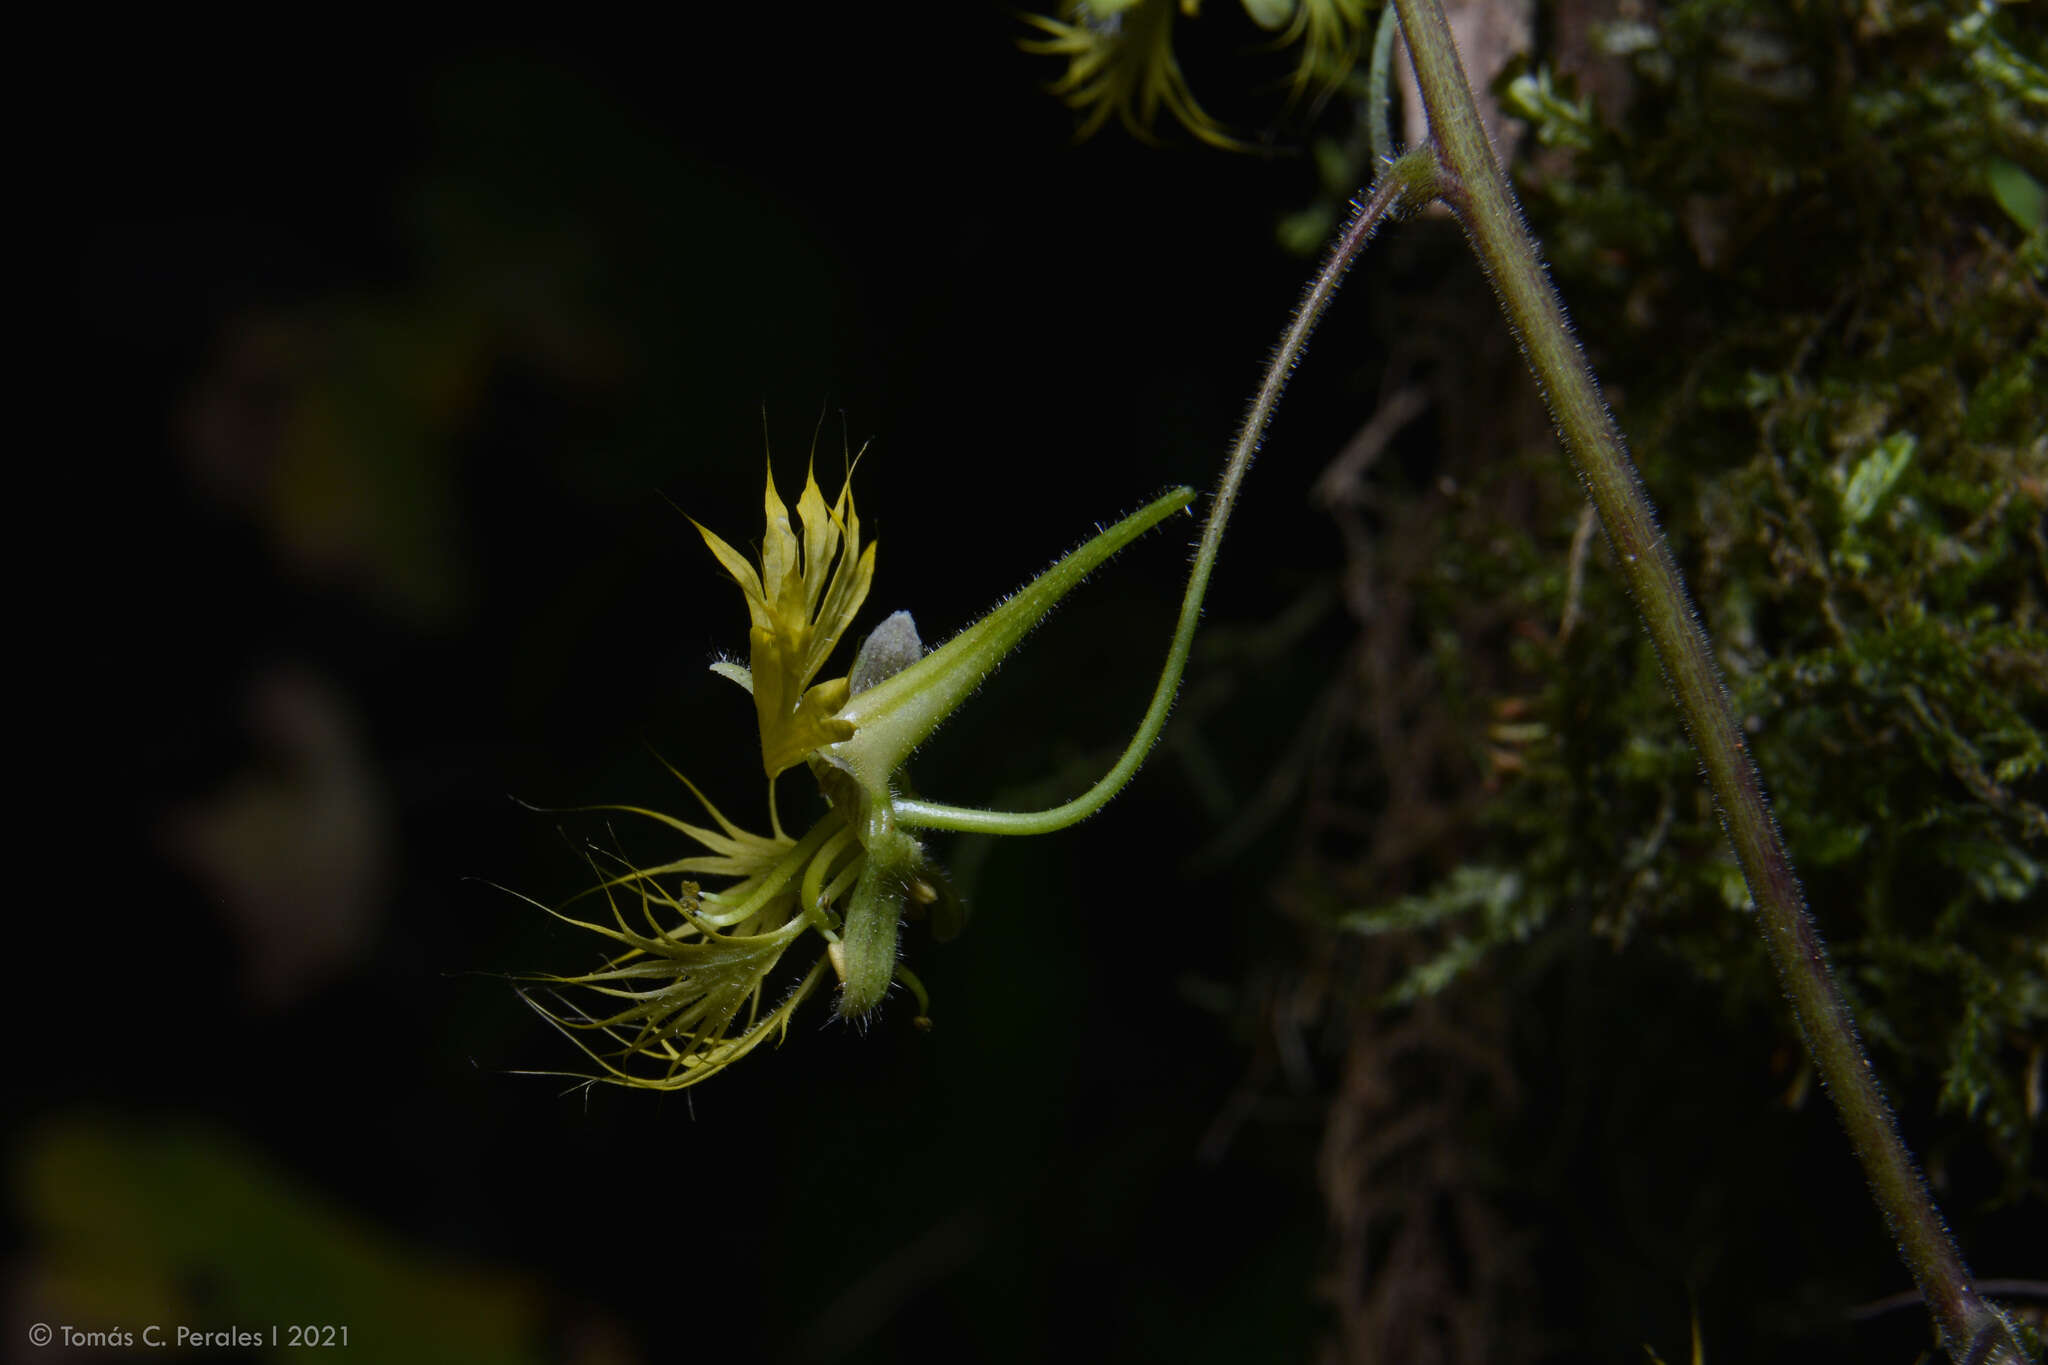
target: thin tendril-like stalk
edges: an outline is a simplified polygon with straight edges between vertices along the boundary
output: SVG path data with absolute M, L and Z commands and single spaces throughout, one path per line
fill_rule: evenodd
M 1390 77 L 1393 65 L 1394 41 L 1398 31 L 1398 10 L 1393 4 L 1386 4 L 1377 23 L 1369 67 L 1367 106 L 1371 143 L 1376 165 L 1391 162 L 1396 154 L 1390 119 Z
M 1412 155 L 1389 167 L 1352 214 L 1303 297 L 1271 360 L 1218 482 L 1189 577 L 1168 656 L 1143 719 L 1117 763 L 1088 791 L 1061 805 L 1037 812 L 988 811 L 904 798 L 893 801 L 894 815 L 901 826 L 1011 835 L 1037 835 L 1066 828 L 1099 811 L 1135 774 L 1156 740 L 1170 712 L 1199 621 L 1204 597 L 1240 487 L 1255 459 L 1283 391 L 1313 331 L 1357 256 L 1392 211 L 1436 193 L 1432 162 L 1426 155 Z
M 1587 485 L 1691 735 L 1758 911 L 1764 937 L 1807 1044 L 1909 1269 L 1921 1287 L 1951 1358 L 1975 1363 L 2027 1359 L 2007 1321 L 1978 1292 L 1902 1140 L 1838 988 L 1726 695 L 1707 639 L 1620 435 L 1542 267 L 1477 113 L 1440 0 L 1395 0 L 1449 188 L 1445 196 L 1460 218 L 1526 353 L 1572 461 Z

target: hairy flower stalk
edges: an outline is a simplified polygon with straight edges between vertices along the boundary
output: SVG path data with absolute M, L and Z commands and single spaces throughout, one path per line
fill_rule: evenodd
M 811 475 L 792 515 L 769 479 L 758 565 L 704 527 L 697 527 L 710 552 L 741 589 L 750 617 L 748 662 L 711 666 L 752 694 L 774 832 L 753 834 L 732 823 L 677 772 L 713 827 L 642 807 L 597 806 L 655 822 L 703 850 L 644 868 L 613 854 L 592 855 L 597 884 L 552 914 L 607 941 L 612 955 L 585 974 L 530 976 L 552 992 L 534 1007 L 577 1043 L 610 1082 L 664 1091 L 697 1084 L 785 1031 L 793 1012 L 830 977 L 839 983 L 838 1013 L 863 1019 L 902 981 L 924 1005 L 923 988 L 897 960 L 901 921 L 911 907 L 930 914 L 941 938 L 961 920 L 943 874 L 897 814 L 899 773 L 913 751 L 949 717 L 1059 600 L 1107 558 L 1193 500 L 1191 490 L 1176 489 L 1089 540 L 946 645 L 925 654 L 909 613 L 895 613 L 869 634 L 848 675 L 816 681 L 869 595 L 877 550 L 862 540 L 849 482 L 829 504 Z M 809 768 L 824 798 L 824 810 L 800 839 L 783 834 L 772 793 L 777 777 L 799 765 Z M 815 935 L 818 950 L 807 964 L 770 985 L 785 957 Z M 578 908 L 602 900 L 597 914 Z

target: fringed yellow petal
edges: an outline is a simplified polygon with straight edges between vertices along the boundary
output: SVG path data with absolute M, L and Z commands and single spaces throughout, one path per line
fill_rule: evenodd
M 541 906 L 548 914 L 606 940 L 610 954 L 598 969 L 574 975 L 536 974 L 522 978 L 548 988 L 553 1004 L 527 1000 L 582 1049 L 613 1083 L 658 1089 L 680 1088 L 706 1078 L 786 1028 L 789 1015 L 821 980 L 821 966 L 815 963 L 775 1009 L 762 1013 L 772 978 L 794 940 L 819 925 L 819 914 L 801 912 L 798 883 L 820 880 L 845 854 L 844 817 L 834 810 L 800 840 L 762 838 L 736 828 L 692 787 L 720 829 L 713 831 L 639 807 L 605 806 L 656 820 L 715 852 L 711 857 L 681 859 L 658 868 L 624 867 L 575 899 L 602 895 L 610 922 Z M 712 867 L 750 875 L 722 893 L 708 894 L 676 875 L 683 869 Z M 812 874 L 811 863 L 822 856 L 829 865 Z
M 853 723 L 837 718 L 835 713 L 844 706 L 850 694 L 849 680 L 843 677 L 812 687 L 791 711 L 772 727 L 763 721 L 764 766 L 771 777 L 802 762 L 807 755 L 820 748 L 851 738 L 855 732 Z
M 806 483 L 798 504 L 798 516 L 803 528 L 804 566 L 803 584 L 804 594 L 803 611 L 807 619 L 815 617 L 819 600 L 827 581 L 825 569 L 832 561 L 832 552 L 846 531 L 843 519 L 835 516 L 824 500 L 813 470 L 807 470 Z
M 740 586 L 748 604 L 753 623 L 756 627 L 765 628 L 772 624 L 773 618 L 760 578 L 751 564 L 720 537 L 693 520 L 693 524 L 723 568 Z
M 761 549 L 761 582 L 774 618 L 778 623 L 803 614 L 793 603 L 791 590 L 801 571 L 797 539 L 790 524 L 789 511 L 775 490 L 771 466 L 766 479 L 764 502 L 766 527 Z
M 640 968 L 590 974 L 589 978 L 563 979 L 560 984 L 585 986 L 633 1002 L 607 1017 L 568 1007 L 560 1013 L 528 997 L 528 1004 L 574 1042 L 605 1074 L 599 1079 L 630 1087 L 665 1091 L 684 1088 L 709 1078 L 771 1038 L 779 1043 L 785 1035 L 790 1017 L 819 985 L 825 962 L 816 962 L 781 1003 L 764 1015 L 760 1011 L 764 971 L 756 971 L 754 962 L 736 956 L 714 990 L 696 998 L 680 983 L 641 992 L 596 983 L 609 980 L 659 979 L 667 964 L 644 963 Z M 778 947 L 766 965 L 771 968 L 782 954 Z M 591 1034 L 603 1041 L 593 1046 Z
M 758 572 L 724 541 L 699 525 L 707 546 L 741 588 L 750 612 L 748 683 L 755 699 L 765 773 L 772 779 L 818 748 L 850 737 L 851 729 L 831 717 L 846 698 L 843 685 L 811 683 L 839 643 L 865 601 L 874 574 L 875 546 L 863 547 L 848 480 L 833 504 L 827 504 L 812 472 L 808 474 L 795 516 L 802 528 L 801 538 L 770 477 L 764 498 L 766 522 Z M 735 677 L 740 670 L 728 664 L 719 671 Z

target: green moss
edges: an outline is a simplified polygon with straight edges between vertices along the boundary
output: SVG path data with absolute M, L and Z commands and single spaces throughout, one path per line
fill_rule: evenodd
M 2043 227 L 2023 220 L 2048 169 L 2048 81 L 2012 35 L 2013 16 L 1986 8 L 1953 22 L 1935 6 L 1867 4 L 1859 14 L 1746 0 L 1695 0 L 1611 38 L 1634 101 L 1614 119 L 1560 78 L 1512 73 L 1499 84 L 1549 148 L 1522 177 L 1528 209 L 1610 390 L 1708 625 L 1794 858 L 1888 1077 L 1936 1092 L 1940 1109 L 2003 1162 L 2009 1198 L 2023 1197 L 2040 1102 L 2027 1091 L 2048 1027 L 2048 550 L 2048 301 L 2043 298 Z M 1492 948 L 1540 934 L 1590 933 L 1673 952 L 1742 1008 L 1770 1008 L 1777 995 L 1746 915 L 1747 896 L 1630 606 L 1595 548 L 1569 636 L 1520 642 L 1509 654 L 1534 682 L 1516 693 L 1520 744 L 1459 847 L 1462 865 L 1403 898 L 1353 911 L 1347 928 L 1432 927 L 1442 951 L 1413 970 L 1393 999 L 1439 989 Z M 1461 530 L 1438 574 L 1438 600 L 1480 592 L 1501 612 L 1562 616 L 1577 498 L 1556 474 L 1533 515 L 1524 499 L 1474 497 L 1496 520 Z

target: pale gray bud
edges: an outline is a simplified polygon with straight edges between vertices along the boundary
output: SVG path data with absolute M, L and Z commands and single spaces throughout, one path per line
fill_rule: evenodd
M 860 645 L 850 676 L 850 693 L 858 694 L 882 682 L 918 661 L 924 651 L 914 620 L 908 611 L 898 611 L 879 623 Z

